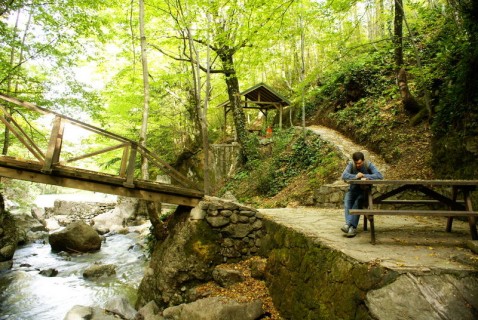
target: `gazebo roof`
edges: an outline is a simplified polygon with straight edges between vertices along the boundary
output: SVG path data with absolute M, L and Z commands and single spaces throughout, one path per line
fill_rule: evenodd
M 287 106 L 291 103 L 285 98 L 270 87 L 264 83 L 260 83 L 240 93 L 245 99 L 241 101 L 244 105 L 243 108 L 262 109 L 274 109 L 280 106 Z M 218 105 L 217 107 L 230 107 L 230 101 L 228 100 Z

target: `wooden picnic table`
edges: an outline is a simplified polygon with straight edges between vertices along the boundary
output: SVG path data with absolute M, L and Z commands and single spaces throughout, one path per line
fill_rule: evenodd
M 356 209 L 350 210 L 350 214 L 360 215 L 364 215 L 364 230 L 367 230 L 367 219 L 370 223 L 371 239 L 371 243 L 375 245 L 375 234 L 374 215 L 399 215 L 422 216 L 439 216 L 448 217 L 447 222 L 446 231 L 451 232 L 454 217 L 468 217 L 471 239 L 478 240 L 476 224 L 478 213 L 472 209 L 471 193 L 478 185 L 478 180 L 348 180 L 347 183 L 354 184 L 363 185 L 365 205 L 363 209 Z M 449 209 L 445 210 L 423 210 L 419 209 L 413 210 L 396 209 L 392 210 L 378 209 L 375 207 L 380 204 L 401 205 L 431 205 L 440 204 Z M 389 199 L 410 190 L 418 191 L 422 193 L 423 198 L 419 199 Z M 391 187 L 391 190 L 385 193 L 374 197 L 372 193 L 372 187 L 380 185 Z M 450 188 L 452 197 L 445 195 L 442 188 Z M 462 199 L 457 199 L 460 192 L 463 196 Z

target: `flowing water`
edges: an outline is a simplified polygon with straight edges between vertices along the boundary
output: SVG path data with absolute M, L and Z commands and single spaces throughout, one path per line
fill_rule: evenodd
M 143 272 L 146 261 L 145 254 L 139 234 L 135 233 L 124 235 L 117 234 L 105 238 L 100 251 L 94 253 L 65 255 L 52 252 L 49 244 L 34 243 L 18 248 L 14 256 L 12 269 L 0 273 L 0 320 L 8 319 L 37 320 L 61 320 L 72 307 L 76 305 L 103 307 L 107 301 L 116 296 L 126 296 L 134 306 L 138 286 L 143 276 Z M 94 280 L 87 280 L 82 277 L 84 269 L 96 262 L 100 262 L 104 264 L 114 264 L 116 268 L 116 276 Z M 54 278 L 41 275 L 38 271 L 50 268 L 56 269 L 58 273 Z

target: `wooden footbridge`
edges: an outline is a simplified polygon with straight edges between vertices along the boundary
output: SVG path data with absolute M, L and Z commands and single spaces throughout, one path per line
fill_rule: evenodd
M 38 106 L 0 93 L 0 119 L 5 126 L 5 130 L 12 134 L 12 143 L 8 150 L 12 150 L 12 156 L 0 155 L 0 176 L 10 178 L 66 187 L 149 200 L 158 202 L 189 206 L 195 206 L 204 195 L 197 185 L 146 148 L 131 140 L 99 128 Z M 148 159 L 150 171 L 155 173 L 157 177 L 155 181 L 139 179 L 139 165 L 141 157 Z M 41 122 L 50 121 L 45 132 L 40 130 Z M 101 167 L 94 158 L 100 156 L 103 162 L 110 165 Z M 167 178 L 168 183 L 158 182 L 158 177 Z M 91 145 L 84 142 L 91 141 Z

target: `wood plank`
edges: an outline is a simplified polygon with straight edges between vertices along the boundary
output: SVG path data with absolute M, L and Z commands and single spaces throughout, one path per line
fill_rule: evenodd
M 188 195 L 165 193 L 153 190 L 145 190 L 128 188 L 121 185 L 112 185 L 104 182 L 94 181 L 87 181 L 76 178 L 63 177 L 49 174 L 39 173 L 23 170 L 14 169 L 10 168 L 0 167 L 0 176 L 16 179 L 48 184 L 84 190 L 93 191 L 116 195 L 143 199 L 165 203 L 168 203 L 193 207 L 197 205 L 201 199 L 200 197 L 192 197 Z
M 378 202 L 375 201 L 374 204 L 405 204 L 403 205 L 412 204 L 442 204 L 440 201 L 436 200 L 405 200 L 394 199 L 390 200 L 382 200 Z M 456 200 L 457 203 L 464 203 L 464 201 L 462 200 Z
M 130 152 L 129 155 L 127 168 L 126 173 L 126 180 L 123 185 L 130 188 L 134 188 L 134 178 L 135 162 L 137 151 L 137 144 L 131 144 L 131 147 L 129 148 Z
M 32 153 L 35 158 L 42 162 L 44 161 L 44 155 L 39 149 L 37 145 L 33 142 L 29 136 L 25 134 L 22 128 L 17 125 L 13 126 L 12 124 L 7 121 L 7 119 L 0 115 L 0 119 L 10 131 L 10 132 L 14 134 L 17 139 Z M 15 124 L 17 124 L 16 123 L 12 117 L 11 122 Z
M 346 180 L 347 183 L 352 184 L 378 185 L 414 185 L 435 186 L 456 186 L 460 187 L 467 186 L 478 186 L 478 180 Z
M 16 159 L 18 158 L 8 156 L 0 155 L 0 164 L 1 166 L 12 167 L 21 169 L 36 170 L 40 171 L 43 165 L 42 163 L 38 161 L 32 160 Z
M 458 217 L 463 216 L 461 217 L 468 216 L 478 216 L 478 212 L 474 211 L 463 211 L 441 210 L 387 210 L 377 209 L 373 210 L 361 209 L 352 209 L 349 214 L 356 215 L 398 215 L 421 216 L 454 216 Z
M 58 165 L 56 165 L 50 174 L 62 177 L 76 179 L 94 182 L 105 183 L 112 185 L 122 186 L 126 180 L 124 177 L 82 169 Z M 182 194 L 194 197 L 201 197 L 205 194 L 200 190 L 188 188 L 180 186 L 150 181 L 140 180 L 135 180 L 134 183 L 138 188 L 147 190 L 173 194 Z M 42 173 L 42 164 L 38 162 L 20 160 L 10 157 L 4 156 L 0 156 L 0 168 L 3 167 L 15 171 L 21 171 L 22 170 L 34 173 Z
M 58 162 L 60 157 L 62 142 L 63 139 L 64 123 L 62 123 L 62 117 L 56 116 L 54 120 L 53 125 L 51 132 L 50 139 L 47 151 L 45 158 L 45 162 L 42 170 L 46 172 L 50 172 L 53 164 Z
M 68 159 L 62 162 L 62 164 L 66 163 L 70 163 L 75 161 L 80 160 L 98 155 L 104 153 L 128 146 L 129 145 L 125 143 L 121 143 L 121 144 L 109 147 L 93 152 L 80 156 Z

